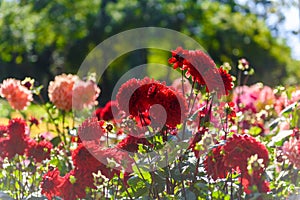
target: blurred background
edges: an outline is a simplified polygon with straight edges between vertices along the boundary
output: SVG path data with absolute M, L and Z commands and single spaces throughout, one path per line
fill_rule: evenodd
M 255 70 L 255 75 L 249 79 L 249 83 L 254 83 L 259 81 L 271 86 L 282 84 L 292 85 L 300 84 L 300 13 L 300 0 L 88 0 L 2 0 L 0 4 L 0 81 L 6 78 L 11 77 L 22 79 L 28 76 L 35 78 L 38 84 L 42 84 L 47 88 L 49 80 L 53 80 L 55 75 L 63 73 L 76 73 L 83 60 L 92 49 L 107 38 L 122 31 L 140 27 L 152 26 L 168 28 L 179 31 L 192 37 L 203 46 L 218 65 L 228 62 L 234 67 L 231 74 L 235 76 L 237 61 L 241 58 L 246 58 Z M 116 81 L 128 70 L 132 67 L 149 62 L 158 62 L 166 65 L 171 53 L 157 51 L 149 49 L 138 50 L 117 58 L 105 73 L 100 83 L 102 91 L 100 101 L 102 105 L 107 101 Z M 161 73 L 160 76 L 169 76 L 168 73 Z M 42 93 L 46 97 L 47 92 L 45 88 Z

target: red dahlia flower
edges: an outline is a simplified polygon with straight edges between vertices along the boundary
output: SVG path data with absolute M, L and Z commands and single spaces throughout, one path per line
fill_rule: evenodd
M 215 180 L 216 180 L 219 178 L 226 178 L 227 174 L 231 171 L 226 165 L 225 167 L 224 158 L 223 146 L 216 146 L 218 147 L 214 148 L 208 153 L 204 162 L 204 166 L 207 173 L 207 174 Z
M 173 68 L 176 69 L 179 67 L 181 68 L 183 65 L 184 60 L 188 53 L 188 50 L 185 50 L 181 47 L 177 47 L 177 49 L 172 51 L 171 50 L 172 56 L 168 61 L 170 64 L 173 64 Z
M 230 138 L 229 138 L 223 148 L 225 153 L 224 158 L 223 157 L 225 166 L 229 167 L 234 169 L 238 167 L 241 171 L 243 174 L 248 173 L 247 167 L 248 163 L 248 159 L 256 154 L 257 154 L 258 158 L 259 159 L 263 159 L 263 163 L 266 167 L 269 161 L 268 155 L 268 151 L 266 147 L 254 138 L 248 135 L 239 135 L 235 134 Z
M 24 155 L 25 153 L 25 151 L 28 146 L 28 142 L 29 138 L 20 139 L 2 138 L 0 140 L 0 145 L 3 149 L 1 153 L 0 151 L 0 154 L 2 158 L 7 157 L 8 159 L 12 159 L 15 155 Z
M 134 117 L 140 117 L 144 113 L 148 113 L 151 111 L 151 107 L 156 104 L 161 105 L 165 109 L 164 113 L 161 109 L 154 109 L 154 114 L 150 114 L 150 118 L 154 119 L 156 123 L 159 122 L 159 117 L 162 117 L 165 112 L 166 113 L 166 121 L 165 125 L 171 128 L 175 127 L 182 122 L 186 114 L 187 110 L 187 105 L 184 98 L 182 94 L 175 91 L 163 84 L 157 81 L 152 80 L 148 78 L 144 78 L 143 80 L 132 79 L 123 84 L 120 89 L 117 95 L 117 100 L 119 109 L 125 111 L 126 115 L 131 115 Z
M 96 172 L 101 164 L 99 160 L 97 160 L 97 158 L 92 155 L 90 151 L 93 151 L 94 147 L 87 144 L 85 145 L 88 145 L 86 149 L 86 147 L 83 143 L 79 143 L 77 148 L 72 152 L 72 159 L 74 166 L 78 169 L 84 169 L 88 170 L 92 172 Z
M 204 76 L 206 80 L 211 80 L 206 78 L 207 74 L 212 72 L 212 70 L 216 69 L 216 65 L 212 59 L 206 54 L 202 51 L 200 50 L 197 50 L 193 51 L 188 51 L 188 53 L 185 58 L 183 67 L 182 68 L 183 70 L 187 70 L 186 73 L 187 77 L 191 76 L 193 81 L 197 82 L 200 85 L 205 85 L 206 83 L 203 78 Z
M 57 168 L 53 169 L 53 167 L 50 167 L 49 171 L 45 174 L 44 173 L 43 178 L 41 184 L 41 189 L 42 189 L 41 193 L 44 195 L 50 200 L 55 196 L 60 196 L 60 191 L 58 186 L 62 184 L 63 179 L 60 175 L 60 173 L 58 169 Z
M 118 112 L 117 102 L 115 101 L 110 101 L 102 108 L 98 108 L 95 112 L 96 117 L 97 115 L 98 120 L 103 120 L 107 121 L 115 119 L 114 118 L 114 114 L 117 114 Z
M 63 182 L 59 185 L 60 192 L 60 196 L 65 200 L 75 200 L 78 198 L 82 199 L 86 197 L 86 187 L 95 188 L 93 184 L 93 175 L 89 172 L 87 173 L 83 170 L 79 170 L 75 169 L 66 174 L 63 178 Z
M 4 157 L 8 157 L 9 159 L 13 158 L 16 154 L 20 155 L 24 155 L 25 151 L 28 146 L 28 142 L 29 138 L 28 136 L 29 130 L 24 120 L 20 119 L 13 119 L 9 121 L 9 125 L 7 127 L 7 131 L 8 137 L 2 138 L 0 141 L 0 146 L 4 147 L 2 153 L 1 151 L 1 156 Z
M 227 71 L 222 68 L 217 68 L 214 62 L 207 54 L 200 50 L 196 50 L 192 51 L 185 50 L 180 47 L 179 46 L 176 50 L 172 51 L 172 56 L 169 60 L 169 63 L 172 64 L 174 69 L 180 67 L 181 70 L 186 71 L 185 75 L 187 78 L 191 77 L 193 81 L 197 82 L 200 86 L 206 86 L 207 91 L 213 91 L 213 90 L 217 92 L 218 96 L 224 95 L 228 95 L 228 91 L 232 89 L 233 85 L 232 84 L 232 79 L 230 75 Z
M 28 137 L 29 133 L 29 129 L 25 121 L 19 118 L 15 118 L 15 119 L 10 120 L 8 125 L 7 127 L 8 131 L 7 131 L 10 138 L 13 139 L 22 139 Z
M 39 142 L 37 142 L 34 140 L 29 140 L 29 145 L 27 149 L 27 156 L 30 157 L 35 158 L 33 159 L 37 162 L 41 162 L 46 159 L 50 159 L 50 153 L 53 146 L 49 141 L 43 140 Z

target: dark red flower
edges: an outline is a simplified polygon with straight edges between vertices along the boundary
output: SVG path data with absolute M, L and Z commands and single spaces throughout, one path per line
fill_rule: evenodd
M 185 75 L 187 78 L 191 77 L 193 81 L 197 82 L 200 86 L 206 86 L 207 91 L 216 91 L 219 97 L 222 95 L 228 95 L 228 91 L 232 89 L 233 85 L 232 84 L 232 79 L 230 75 L 227 71 L 222 68 L 217 68 L 214 62 L 207 54 L 200 50 L 185 50 L 180 47 L 179 46 L 176 50 L 172 51 L 172 56 L 169 60 L 169 63 L 172 64 L 174 69 L 180 67 L 180 69 L 186 72 Z
M 29 145 L 26 152 L 28 157 L 32 157 L 36 162 L 41 162 L 46 159 L 50 159 L 50 156 L 51 150 L 53 147 L 53 146 L 49 141 L 43 140 L 39 142 L 38 142 L 34 140 L 29 140 Z
M 173 68 L 176 69 L 179 67 L 181 68 L 183 65 L 183 63 L 187 54 L 188 54 L 188 50 L 185 50 L 181 47 L 177 47 L 177 49 L 172 51 L 171 50 L 172 56 L 168 61 L 170 64 L 173 64 Z
M 224 158 L 223 146 L 220 145 L 212 149 L 207 155 L 204 162 L 204 167 L 208 175 L 214 179 L 215 180 L 217 180 L 219 178 L 226 178 L 227 174 L 232 170 L 226 166 L 225 167 Z
M 60 190 L 58 186 L 63 182 L 63 178 L 60 175 L 60 173 L 58 169 L 57 168 L 53 169 L 51 166 L 49 170 L 45 175 L 44 173 L 43 178 L 41 184 L 41 189 L 42 189 L 41 193 L 47 197 L 48 199 L 49 200 L 53 199 L 53 197 L 58 196 L 60 196 Z
M 93 175 L 90 173 L 80 169 L 81 170 L 75 169 L 66 174 L 63 178 L 63 182 L 59 185 L 60 192 L 60 196 L 65 200 L 75 200 L 78 198 L 82 199 L 86 197 L 86 189 L 87 187 L 96 188 L 93 184 Z
M 259 159 L 263 159 L 263 163 L 266 167 L 269 161 L 267 148 L 261 143 L 257 141 L 256 140 L 256 139 L 248 135 L 239 135 L 235 134 L 230 138 L 229 138 L 223 148 L 225 153 L 224 158 L 224 162 L 225 166 L 235 169 L 235 168 L 239 168 L 240 169 L 242 173 L 247 173 L 247 171 L 248 159 L 252 156 L 256 154 L 258 154 L 257 155 Z
M 121 86 L 118 92 L 116 97 L 118 105 L 118 108 L 123 111 L 128 115 L 130 115 L 130 113 L 129 109 L 131 109 L 131 112 L 133 112 L 134 104 L 132 104 L 133 100 L 135 100 L 139 98 L 137 95 L 137 92 L 135 92 L 141 85 L 140 81 L 134 78 L 129 80 Z M 129 101 L 129 106 L 128 104 Z
M 230 94 L 227 92 L 233 89 L 233 80 L 230 74 L 225 70 L 221 67 L 218 69 L 223 81 L 224 86 L 225 90 L 225 94 L 222 95 L 226 95 Z
M 107 121 L 115 119 L 114 118 L 114 114 L 117 114 L 118 112 L 117 102 L 115 101 L 110 101 L 102 108 L 98 108 L 95 112 L 96 117 L 97 115 L 98 120 L 103 120 Z
M 28 137 L 17 139 L 9 138 L 10 137 L 6 138 L 1 138 L 0 143 L 0 145 L 3 149 L 1 153 L 1 156 L 2 158 L 7 157 L 8 159 L 12 159 L 16 154 L 20 155 L 24 155 L 25 153 L 25 151 L 28 146 L 28 142 L 29 138 Z
M 30 126 L 34 125 L 38 126 L 39 124 L 39 120 L 37 118 L 33 117 L 32 116 L 29 120 L 30 124 Z
M 82 142 L 83 141 L 100 140 L 100 137 L 104 134 L 103 129 L 101 126 L 102 122 L 99 122 L 96 117 L 86 119 L 79 127 L 78 130 L 78 134 Z
M 101 164 L 99 160 L 92 155 L 90 151 L 92 151 L 96 148 L 92 145 L 86 144 L 84 145 L 83 143 L 79 143 L 77 148 L 72 152 L 72 160 L 75 167 L 79 169 L 84 169 L 94 172 L 98 171 L 98 168 Z
M 25 121 L 21 119 L 17 118 L 10 120 L 7 128 L 8 130 L 8 134 L 11 139 L 19 139 L 27 137 L 29 132 L 28 132 L 29 130 L 27 126 Z
M 108 148 L 104 149 L 98 149 L 98 151 L 96 151 L 96 157 L 102 164 L 99 168 L 99 169 L 103 175 L 110 179 L 115 175 L 119 175 L 120 171 L 124 170 L 128 172 L 132 172 L 132 165 L 134 161 L 133 160 L 130 156 L 131 154 L 130 152 L 123 150 L 119 148 Z
M 127 137 L 123 139 L 123 140 L 118 143 L 116 147 L 121 149 L 124 150 L 131 152 L 137 152 L 139 144 L 141 144 L 149 146 L 151 145 L 146 138 L 141 138 L 135 137 L 131 135 L 127 135 Z
M 141 122 L 143 121 L 142 117 L 144 117 L 149 114 L 151 121 L 155 122 L 155 124 L 164 123 L 162 117 L 165 113 L 166 117 L 165 125 L 171 128 L 175 127 L 182 122 L 186 114 L 187 110 L 187 105 L 185 99 L 182 94 L 175 91 L 161 83 L 157 81 L 152 80 L 148 78 L 144 78 L 143 80 L 132 79 L 122 85 L 117 95 L 117 100 L 119 108 L 124 111 L 128 115 L 141 118 Z M 155 108 L 157 104 L 161 106 L 166 110 Z M 151 110 L 152 105 L 154 109 Z M 142 125 L 148 125 L 147 123 Z
M 194 51 L 188 51 L 188 53 L 185 58 L 183 67 L 181 68 L 186 71 L 186 76 L 188 79 L 191 75 L 193 81 L 197 82 L 200 85 L 205 85 L 207 80 L 212 81 L 206 77 L 208 73 L 212 72 L 216 67 L 216 65 L 212 59 L 206 54 L 202 51 L 200 50 L 196 50 Z M 202 78 L 205 77 L 205 80 Z

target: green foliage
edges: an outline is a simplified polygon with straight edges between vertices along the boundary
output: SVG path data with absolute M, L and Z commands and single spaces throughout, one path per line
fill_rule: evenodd
M 298 81 L 295 77 L 300 76 L 297 69 L 298 63 L 290 58 L 290 50 L 283 41 L 274 38 L 262 18 L 257 18 L 257 13 L 251 14 L 245 6 L 238 4 L 234 1 L 212 1 L 174 0 L 166 1 L 160 0 L 154 1 L 140 0 L 129 1 L 121 0 L 117 1 L 99 0 L 86 1 L 48 0 L 33 0 L 11 1 L 5 0 L 0 5 L 1 16 L 0 21 L 0 62 L 3 66 L 0 70 L 0 79 L 10 76 L 21 78 L 27 75 L 33 76 L 38 82 L 47 83 L 53 74 L 64 72 L 70 72 L 75 73 L 85 57 L 94 47 L 107 38 L 122 31 L 138 27 L 151 26 L 165 27 L 182 32 L 196 39 L 208 52 L 218 64 L 227 61 L 234 64 L 241 57 L 247 57 L 257 72 L 249 81 L 253 82 L 260 80 L 268 84 L 277 84 L 285 80 L 292 84 Z M 156 54 L 151 50 L 144 50 L 131 53 L 118 58 L 104 75 L 102 82 L 106 87 L 103 92 L 103 103 L 107 101 L 114 84 L 124 72 L 132 67 L 158 60 L 166 60 L 168 54 Z M 166 71 L 166 79 L 172 79 L 173 75 Z M 241 14 L 237 8 L 243 11 Z

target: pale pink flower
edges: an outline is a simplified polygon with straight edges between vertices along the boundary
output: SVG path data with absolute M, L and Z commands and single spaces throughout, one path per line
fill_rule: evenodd
M 98 104 L 97 100 L 96 100 L 100 93 L 100 89 L 99 88 L 94 82 L 90 80 L 85 82 L 81 80 L 77 80 L 73 88 L 73 109 L 77 110 L 81 110 L 84 108 L 90 108 Z
M 96 84 L 92 81 L 88 81 L 84 82 L 76 75 L 68 74 L 69 75 L 63 74 L 55 77 L 55 80 L 50 82 L 48 90 L 49 99 L 57 108 L 66 111 L 70 111 L 72 108 L 76 110 L 81 110 L 84 108 L 90 108 L 98 103 L 96 100 L 100 93 L 100 90 Z
M 256 108 L 259 110 L 264 109 L 265 106 L 268 105 L 273 105 L 276 99 L 273 91 L 269 86 L 264 86 L 263 84 L 259 83 L 252 85 L 250 88 L 252 95 L 255 95 L 257 99 L 255 103 Z
M 296 102 L 300 100 L 300 90 L 295 90 L 297 91 L 292 92 L 291 97 L 289 104 L 295 103 Z
M 290 162 L 295 165 L 296 168 L 300 169 L 300 164 L 299 147 L 300 143 L 296 138 L 292 137 L 289 140 L 284 142 L 282 149 L 283 155 L 287 157 Z
M 249 87 L 247 86 L 242 86 L 236 87 L 233 93 L 233 101 L 238 107 L 239 105 L 239 109 L 243 111 L 248 110 L 252 111 L 254 113 L 258 112 L 263 109 L 264 109 L 266 105 L 272 105 L 275 103 L 276 99 L 273 91 L 271 88 L 260 83 L 258 83 Z
M 11 78 L 4 80 L 2 84 L 0 84 L 0 96 L 6 99 L 8 99 L 7 100 L 13 109 L 19 110 L 23 110 L 28 106 L 30 105 L 31 101 L 33 101 L 33 97 L 31 91 L 26 88 L 25 86 L 21 85 L 21 82 L 22 81 Z
M 257 99 L 258 98 L 256 94 L 252 94 L 252 91 L 249 86 L 239 86 L 235 88 L 233 92 L 233 100 L 231 100 L 235 103 L 235 107 L 236 111 L 246 111 L 248 110 L 253 112 L 254 113 L 258 112 L 257 111 L 255 105 L 254 105 Z
M 66 111 L 68 111 L 72 109 L 72 91 L 75 81 L 79 79 L 79 77 L 75 75 L 70 74 L 66 75 L 67 74 L 62 74 L 57 76 L 56 76 L 54 80 L 49 83 L 48 91 L 48 95 L 51 102 L 59 109 Z
M 288 99 L 286 94 L 284 93 L 280 94 L 282 95 L 276 97 L 276 100 L 274 104 L 274 108 L 277 114 L 281 114 L 280 113 L 288 104 Z

